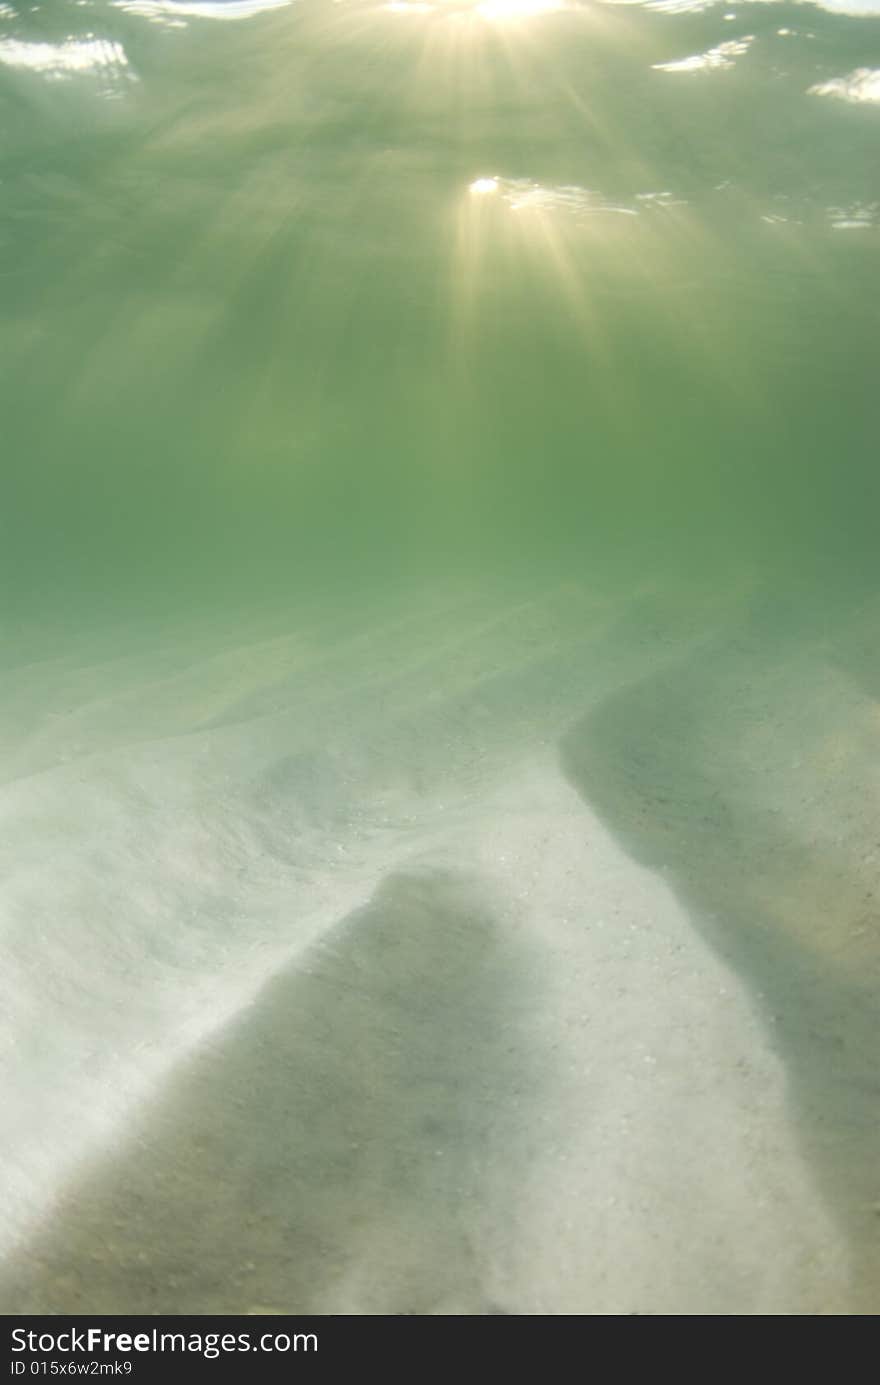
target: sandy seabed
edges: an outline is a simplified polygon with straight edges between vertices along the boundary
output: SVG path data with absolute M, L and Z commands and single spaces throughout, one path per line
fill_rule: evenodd
M 860 624 L 780 650 L 737 596 L 723 613 L 692 607 L 670 620 L 668 598 L 648 591 L 620 605 L 566 585 L 539 598 L 467 600 L 454 591 L 384 622 L 332 621 L 179 642 L 170 637 L 108 657 L 101 641 L 7 675 L 2 813 L 5 868 L 4 1260 L 0 1297 L 3 1312 L 425 1314 L 852 1314 L 877 1310 L 876 934 L 870 909 L 877 703 L 852 668 Z

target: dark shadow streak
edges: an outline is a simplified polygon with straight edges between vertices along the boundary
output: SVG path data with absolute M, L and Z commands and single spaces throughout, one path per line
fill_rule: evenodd
M 469 881 L 450 873 L 391 877 L 370 902 L 287 972 L 271 981 L 242 1016 L 170 1080 L 160 1099 L 141 1113 L 118 1151 L 104 1157 L 69 1186 L 45 1231 L 5 1266 L 0 1285 L 4 1313 L 222 1313 L 262 1309 L 298 1313 L 487 1313 L 503 1311 L 486 1297 L 469 1217 L 484 1191 L 487 1169 L 504 1154 L 506 1113 L 538 1082 L 520 1022 L 535 1003 L 534 973 Z
M 832 847 L 797 840 L 778 813 L 749 806 L 742 793 L 741 741 L 754 709 L 743 692 L 751 680 L 770 676 L 783 653 L 752 629 L 689 656 L 679 664 L 614 695 L 570 731 L 560 747 L 564 772 L 587 803 L 599 812 L 631 857 L 659 872 L 678 894 L 704 939 L 748 984 L 789 1075 L 792 1115 L 820 1188 L 848 1238 L 852 1254 L 852 1313 L 869 1315 L 880 1310 L 880 1082 L 878 1027 L 880 976 L 874 884 Z

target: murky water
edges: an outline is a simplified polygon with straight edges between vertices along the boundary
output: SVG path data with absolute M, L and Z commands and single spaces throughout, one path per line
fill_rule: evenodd
M 870 3 L 736 5 L 327 0 L 61 0 L 0 6 L 0 328 L 2 411 L 0 797 L 4 962 L 3 1305 L 7 1311 L 617 1314 L 857 1314 L 877 1312 L 880 1287 L 877 1052 L 880 673 L 876 571 L 880 212 L 880 15 Z

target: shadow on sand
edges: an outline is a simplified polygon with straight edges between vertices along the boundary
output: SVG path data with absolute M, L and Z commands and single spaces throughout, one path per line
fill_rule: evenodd
M 505 1115 L 520 1098 L 527 1104 L 535 1069 L 520 1027 L 524 1009 L 534 1004 L 534 978 L 470 881 L 451 874 L 391 876 L 369 903 L 263 990 L 240 1019 L 173 1076 L 159 1099 L 141 1114 L 119 1149 L 91 1167 L 67 1189 L 48 1226 L 6 1266 L 0 1288 L 5 1313 L 208 1313 L 261 1311 L 376 1314 L 482 1314 L 503 1311 L 484 1294 L 485 1267 L 478 1264 L 468 1215 L 484 1197 L 487 1166 L 505 1160 Z
M 581 795 L 600 814 L 631 857 L 664 875 L 711 946 L 748 984 L 789 1075 L 790 1110 L 819 1186 L 851 1247 L 853 1313 L 880 1311 L 880 1006 L 880 957 L 877 945 L 876 871 L 848 849 L 846 830 L 819 843 L 799 837 L 778 807 L 762 806 L 755 749 L 766 743 L 768 757 L 788 715 L 783 700 L 780 725 L 761 724 L 759 686 L 779 712 L 777 673 L 786 653 L 750 626 L 611 697 L 570 731 L 561 746 L 563 770 Z M 809 727 L 795 727 L 805 755 L 810 756 Z M 851 751 L 862 770 L 869 746 Z

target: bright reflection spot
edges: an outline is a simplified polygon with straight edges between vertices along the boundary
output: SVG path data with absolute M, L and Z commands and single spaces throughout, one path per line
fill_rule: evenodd
M 600 194 L 575 186 L 545 187 L 539 184 L 521 184 L 514 182 L 506 199 L 513 210 L 552 210 L 578 214 L 604 212 L 609 212 L 632 216 L 637 215 L 636 209 L 619 206 L 604 199 Z
M 99 73 L 128 68 L 128 62 L 122 46 L 116 42 L 89 38 L 81 40 L 68 40 L 59 44 L 32 42 L 10 39 L 0 40 L 0 65 L 33 71 L 52 79 L 62 79 L 76 74 Z
M 871 229 L 877 225 L 880 204 L 874 203 L 857 203 L 844 207 L 832 207 L 828 209 L 833 229 L 842 230 Z
M 636 7 L 663 13 L 701 13 L 715 6 L 719 0 L 603 0 L 603 3 L 617 7 Z
M 655 70 L 670 72 L 689 72 L 730 68 L 734 66 L 734 60 L 746 52 L 754 39 L 754 35 L 748 35 L 739 40 L 733 40 L 720 44 L 704 53 L 665 63 L 652 64 Z
M 387 12 L 403 15 L 438 13 L 443 18 L 457 20 L 478 18 L 491 23 L 501 23 L 523 20 L 548 14 L 582 8 L 575 0 L 436 0 L 435 4 L 427 0 L 387 0 L 381 7 Z M 152 3 L 152 0 L 124 0 L 129 5 Z
M 858 68 L 846 76 L 830 80 L 824 83 L 817 84 L 809 88 L 810 94 L 831 96 L 854 104 L 871 103 L 880 103 L 880 69 Z
M 565 0 L 485 0 L 477 8 L 477 13 L 488 20 L 500 22 L 528 18 L 538 15 L 556 12 L 569 8 Z
M 123 0 L 113 0 L 115 7 L 139 15 L 152 21 L 167 24 L 171 27 L 183 27 L 186 18 L 199 18 L 230 21 L 246 19 L 263 12 L 286 7 L 291 0 L 180 0 Z
M 634 217 L 639 214 L 639 208 L 620 204 L 607 198 L 597 191 L 574 185 L 547 186 L 528 179 L 493 178 L 479 178 L 468 188 L 472 194 L 483 195 L 495 192 L 512 212 L 526 211 L 566 215 L 578 219 L 609 213 Z M 680 204 L 667 192 L 649 193 L 637 194 L 636 199 L 643 207 L 652 204 L 662 208 Z

